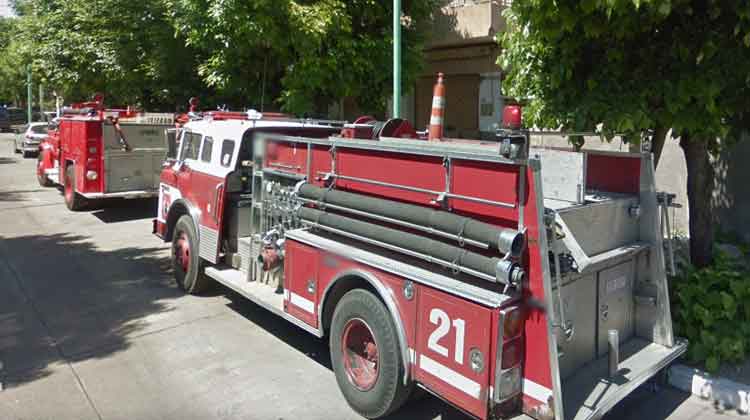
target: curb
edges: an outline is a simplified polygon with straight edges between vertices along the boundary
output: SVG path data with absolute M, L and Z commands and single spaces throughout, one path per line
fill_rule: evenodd
M 678 364 L 672 366 L 668 372 L 668 380 L 669 384 L 678 389 L 688 392 L 701 398 L 713 401 L 727 408 L 731 407 L 743 414 L 748 414 L 750 411 L 750 385 L 740 383 L 721 377 L 713 376 L 706 372 L 683 365 Z

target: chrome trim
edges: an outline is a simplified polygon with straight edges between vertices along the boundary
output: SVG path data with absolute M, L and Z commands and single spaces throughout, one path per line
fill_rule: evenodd
M 307 181 L 311 181 L 312 171 L 312 144 L 308 142 L 307 145 L 306 167 L 306 177 Z
M 393 290 L 387 287 L 373 274 L 363 270 L 357 269 L 351 269 L 338 273 L 329 283 L 324 291 L 319 306 L 318 311 L 320 318 L 324 314 L 323 310 L 330 290 L 340 279 L 351 276 L 361 278 L 373 286 L 384 301 L 392 317 L 396 330 L 398 336 L 404 370 L 404 376 L 403 381 L 406 386 L 410 378 L 410 361 L 407 338 L 393 294 Z M 322 319 L 320 319 L 321 325 L 321 331 L 325 332 L 322 326 Z
M 296 180 L 305 180 L 306 178 L 304 175 L 288 173 L 275 170 L 273 169 L 265 168 L 259 171 L 265 175 L 268 175 Z
M 272 166 L 283 169 L 287 169 L 296 170 L 301 169 L 301 166 L 297 165 L 290 165 L 279 163 L 272 162 L 267 165 Z
M 133 191 L 113 193 L 77 193 L 88 199 L 118 198 L 147 198 L 154 197 L 158 196 L 158 191 L 146 191 L 143 190 L 139 191 Z
M 420 193 L 436 195 L 436 202 L 441 198 L 449 198 L 461 200 L 483 204 L 506 208 L 517 208 L 516 204 L 483 199 L 475 197 L 468 196 L 442 191 L 437 191 L 404 185 L 348 176 L 337 174 L 332 171 L 330 172 L 318 172 L 318 175 L 326 179 L 330 178 L 346 180 L 379 186 Z
M 544 300 L 546 304 L 546 320 L 548 349 L 550 368 L 550 375 L 552 380 L 553 390 L 553 406 L 554 415 L 556 420 L 563 420 L 564 415 L 563 406 L 563 397 L 559 366 L 559 361 L 556 341 L 556 337 L 550 317 L 554 312 L 554 305 L 552 297 L 552 293 L 551 276 L 548 256 L 549 252 L 546 226 L 544 222 L 544 214 L 545 208 L 544 203 L 541 170 L 541 161 L 537 159 L 529 159 L 529 166 L 531 166 L 534 185 L 535 199 L 537 209 L 538 243 L 543 280 Z
M 494 382 L 493 393 L 491 399 L 494 404 L 499 404 L 507 400 L 504 399 L 499 399 L 499 382 L 502 375 L 502 356 L 504 348 L 504 327 L 506 312 L 505 310 L 499 312 L 499 321 L 498 334 L 496 343 L 495 362 Z
M 466 143 L 450 142 L 432 143 L 411 139 L 405 139 L 382 137 L 378 140 L 356 139 L 350 139 L 334 136 L 324 139 L 309 138 L 294 136 L 275 135 L 268 133 L 257 133 L 258 140 L 269 140 L 281 142 L 302 142 L 333 147 L 370 150 L 426 156 L 448 157 L 465 160 L 503 163 L 511 165 L 520 165 L 526 163 L 525 159 L 509 159 L 502 156 L 497 142 Z
M 199 254 L 200 257 L 214 264 L 217 262 L 217 257 L 219 245 L 219 231 L 207 227 L 199 224 L 198 229 L 200 232 L 199 237 L 203 238 L 198 242 Z

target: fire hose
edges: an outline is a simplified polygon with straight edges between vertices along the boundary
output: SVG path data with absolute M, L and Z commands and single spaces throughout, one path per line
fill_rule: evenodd
M 306 224 L 334 233 L 344 234 L 355 239 L 362 238 L 397 252 L 402 252 L 417 258 L 444 266 L 455 271 L 477 276 L 483 279 L 508 286 L 516 286 L 523 282 L 525 275 L 524 270 L 517 264 L 506 258 L 491 257 L 467 250 L 463 248 L 416 234 L 403 231 L 307 207 L 300 207 L 299 216 Z
M 514 229 L 505 229 L 467 217 L 448 212 L 405 203 L 337 190 L 322 188 L 305 182 L 298 187 L 298 196 L 309 203 L 317 204 L 324 209 L 328 205 L 341 207 L 343 211 L 353 210 L 361 215 L 369 214 L 389 219 L 385 221 L 403 225 L 407 224 L 424 231 L 438 235 L 455 239 L 463 246 L 463 242 L 488 248 L 494 248 L 505 254 L 509 253 L 511 257 L 517 257 L 521 254 L 524 244 L 524 235 Z

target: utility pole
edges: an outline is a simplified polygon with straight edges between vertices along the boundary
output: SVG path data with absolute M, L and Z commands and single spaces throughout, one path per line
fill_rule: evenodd
M 33 101 L 32 94 L 32 81 L 31 66 L 27 64 L 27 122 L 30 123 L 32 122 L 32 99 Z
M 393 118 L 400 118 L 401 114 L 401 44 L 402 40 L 401 31 L 401 0 L 394 0 L 393 5 L 393 77 Z
M 38 102 L 40 115 L 42 116 L 42 121 L 44 121 L 44 112 L 43 108 L 44 96 L 43 85 L 40 80 L 40 82 L 38 88 L 39 93 L 38 96 Z

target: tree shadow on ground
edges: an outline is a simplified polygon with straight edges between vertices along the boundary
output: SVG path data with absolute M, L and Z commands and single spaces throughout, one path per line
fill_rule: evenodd
M 327 338 L 320 339 L 283 320 L 271 312 L 257 305 L 231 290 L 222 286 L 216 286 L 225 292 L 227 298 L 231 301 L 227 306 L 262 329 L 276 337 L 317 363 L 332 371 Z M 417 388 L 410 401 L 395 413 L 384 419 L 391 420 L 430 420 L 439 416 L 441 420 L 467 420 L 471 418 L 457 409 L 422 390 Z
M 34 190 L 20 190 L 0 191 L 0 202 L 15 202 L 28 201 L 28 194 L 33 194 L 46 191 L 42 189 L 36 189 Z
M 167 272 L 169 263 L 161 248 L 130 247 L 107 251 L 99 249 L 87 236 L 67 234 L 0 237 L 0 360 L 3 364 L 0 379 L 7 386 L 15 386 L 42 378 L 50 374 L 52 365 L 106 357 L 129 347 L 130 340 L 147 332 L 151 325 L 144 318 L 148 315 L 173 311 L 171 301 L 185 295 L 173 286 Z

